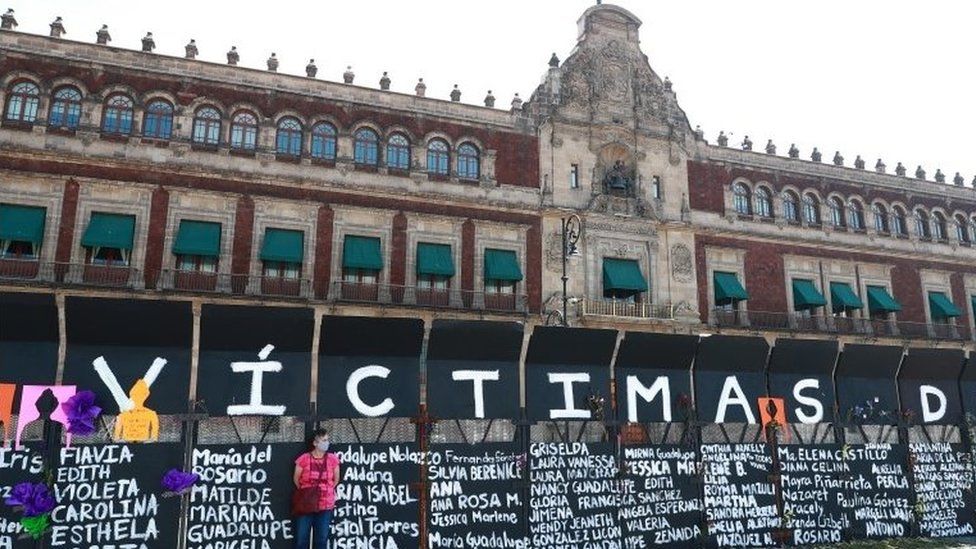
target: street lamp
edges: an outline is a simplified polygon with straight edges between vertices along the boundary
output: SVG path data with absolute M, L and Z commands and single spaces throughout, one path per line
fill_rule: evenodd
M 568 280 L 567 269 L 568 256 L 576 256 L 580 255 L 577 246 L 581 235 L 582 227 L 582 220 L 578 215 L 573 214 L 568 217 L 561 219 L 562 232 L 562 324 L 564 327 L 568 326 L 568 305 L 567 284 Z

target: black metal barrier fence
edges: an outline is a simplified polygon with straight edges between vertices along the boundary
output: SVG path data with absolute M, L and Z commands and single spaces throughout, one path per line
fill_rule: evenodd
M 36 547 L 227 549 L 293 548 L 294 526 L 289 510 L 294 464 L 313 428 L 328 427 L 343 468 L 330 540 L 333 548 L 536 548 L 745 547 L 799 546 L 868 538 L 965 536 L 976 528 L 972 437 L 975 388 L 962 351 L 849 345 L 840 353 L 836 341 L 779 340 L 771 349 L 761 338 L 684 336 L 536 327 L 523 357 L 523 328 L 515 323 L 435 321 L 427 338 L 420 320 L 323 317 L 318 349 L 310 349 L 315 319 L 310 310 L 203 306 L 198 352 L 192 352 L 192 315 L 186 303 L 67 298 L 65 366 L 58 372 L 58 314 L 50 297 L 0 293 L 0 496 L 20 482 L 49 482 L 59 502 L 41 539 L 25 538 L 15 509 L 0 506 L 0 549 Z M 63 404 L 80 390 L 92 390 L 102 411 L 93 434 L 69 437 Z M 173 469 L 195 472 L 201 479 L 183 495 L 168 494 L 161 478 Z

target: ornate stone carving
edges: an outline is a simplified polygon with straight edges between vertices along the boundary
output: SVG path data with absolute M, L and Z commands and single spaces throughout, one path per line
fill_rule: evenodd
M 671 249 L 672 277 L 675 281 L 686 283 L 692 281 L 694 274 L 694 266 L 691 252 L 687 246 L 683 244 L 675 244 Z

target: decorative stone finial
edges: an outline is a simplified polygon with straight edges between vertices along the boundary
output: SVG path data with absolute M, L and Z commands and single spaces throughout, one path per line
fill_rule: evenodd
M 142 38 L 142 52 L 152 52 L 156 46 L 151 32 L 147 32 L 146 36 Z
M 101 28 L 96 32 L 96 43 L 102 45 L 107 45 L 112 40 L 109 32 L 107 24 L 103 24 Z
M 310 59 L 309 63 L 305 66 L 306 76 L 310 78 L 314 78 L 317 74 L 317 67 L 314 59 Z
M 344 83 L 349 84 L 353 84 L 355 76 L 355 74 L 352 70 L 351 65 L 346 68 L 346 70 L 343 74 L 343 79 Z
M 455 84 L 453 89 L 450 94 L 450 98 L 452 102 L 460 102 L 461 96 L 461 92 L 459 89 L 457 84 Z
M 379 82 L 380 88 L 382 90 L 389 90 L 391 85 L 391 80 L 388 75 L 388 71 L 384 71 L 381 78 Z
M 718 136 L 717 137 L 717 142 L 719 146 L 726 147 L 728 146 L 728 138 L 729 137 L 724 134 L 724 130 L 720 130 L 720 132 Z
M 777 150 L 776 145 L 771 141 L 773 140 L 769 139 L 765 147 L 765 151 L 766 153 L 771 155 L 775 155 Z
M 14 15 L 14 9 L 9 8 L 4 15 L 0 16 L 0 29 L 7 30 L 14 30 L 18 25 Z
M 800 158 L 799 157 L 800 152 L 798 148 L 796 146 L 794 142 L 790 147 L 788 154 L 789 158 L 796 159 Z
M 511 103 L 511 108 L 513 112 L 517 112 L 522 110 L 523 105 L 523 101 L 520 97 L 518 93 L 515 93 L 514 97 Z
M 971 183 L 971 184 L 974 189 L 976 189 L 976 177 L 975 175 Z
M 814 147 L 812 152 L 811 155 L 811 160 L 814 162 L 821 162 L 822 160 L 822 154 L 818 149 L 817 147 Z
M 898 162 L 896 166 L 895 171 L 896 175 L 901 176 L 905 176 L 907 172 L 907 170 L 901 162 Z
M 495 105 L 496 99 L 491 90 L 489 90 L 484 100 L 485 107 L 493 108 Z
M 279 62 L 276 56 L 276 53 L 273 52 L 267 60 L 267 69 L 272 72 L 276 72 L 279 66 Z
M 945 174 L 942 173 L 940 168 L 939 170 L 937 167 L 937 170 L 934 176 L 935 181 L 938 183 L 945 183 L 946 179 Z
M 415 94 L 419 97 L 425 97 L 427 87 L 422 77 L 418 79 L 418 82 L 415 87 Z
M 695 138 L 698 140 L 704 140 L 704 133 L 700 125 L 696 125 L 694 132 Z
M 924 169 L 919 165 L 916 170 L 915 173 L 915 177 L 920 180 L 925 180 L 926 178 L 926 173 Z
M 835 151 L 835 154 L 833 158 L 833 164 L 837 166 L 843 166 L 844 164 L 844 157 L 838 152 L 840 151 Z
M 63 21 L 61 16 L 57 16 L 55 20 L 50 24 L 50 36 L 55 38 L 59 38 L 66 33 L 65 27 L 63 25 Z
M 875 167 L 875 171 L 882 174 L 886 173 L 886 166 L 884 162 L 879 158 L 876 163 Z
M 667 93 L 672 91 L 672 83 L 667 75 L 665 78 L 663 84 L 664 89 Z
M 195 59 L 199 53 L 199 51 L 196 44 L 195 39 L 191 39 L 185 46 L 185 58 L 190 59 Z
M 230 65 L 236 65 L 239 63 L 240 57 L 238 52 L 236 46 L 232 46 L 231 50 L 227 52 L 226 57 L 227 55 L 227 63 Z
M 854 161 L 854 165 L 856 169 L 862 170 L 865 169 L 865 162 L 860 155 L 857 155 Z
M 748 135 L 747 134 L 744 138 L 743 142 L 741 144 L 742 150 L 747 151 L 751 151 L 753 146 L 753 142 L 750 139 Z
M 548 63 L 549 67 L 554 68 L 555 68 L 559 67 L 560 63 L 560 61 L 556 54 L 557 53 L 553 53 Z
M 963 176 L 961 176 L 960 172 L 956 172 L 954 177 L 953 180 L 954 185 L 960 187 L 964 186 L 965 181 L 964 180 Z

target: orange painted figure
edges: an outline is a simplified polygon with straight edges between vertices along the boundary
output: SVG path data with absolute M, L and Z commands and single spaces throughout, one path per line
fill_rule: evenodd
M 144 379 L 138 379 L 130 390 L 129 397 L 133 407 L 120 413 L 115 424 L 114 439 L 129 442 L 149 442 L 157 440 L 159 435 L 159 422 L 157 413 L 144 405 L 150 394 L 149 386 Z

